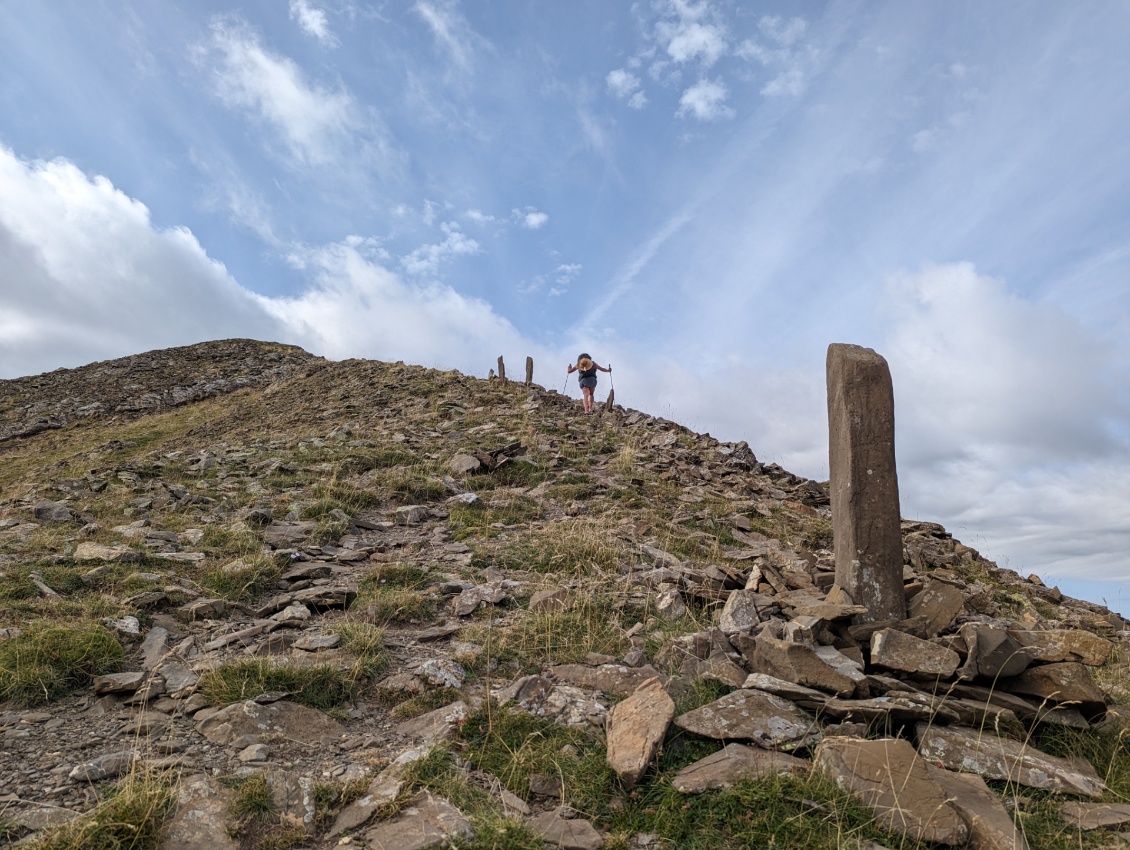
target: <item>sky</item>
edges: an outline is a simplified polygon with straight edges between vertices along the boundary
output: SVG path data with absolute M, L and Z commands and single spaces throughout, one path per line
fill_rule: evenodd
M 159 348 L 237 336 L 294 343 L 324 357 L 399 360 L 484 376 L 502 354 L 514 374 L 533 355 L 536 383 L 580 397 L 564 370 L 583 350 L 614 369 L 596 393 L 728 441 L 746 440 L 759 458 L 821 481 L 828 477 L 825 357 L 830 342 L 869 346 L 888 359 L 895 389 L 899 485 L 904 518 L 935 521 L 1000 565 L 1130 614 L 1130 50 L 1130 3 L 930 1 L 733 2 L 729 0 L 477 0 L 321 0 L 35 3 L 0 0 L 0 378 L 23 376 Z

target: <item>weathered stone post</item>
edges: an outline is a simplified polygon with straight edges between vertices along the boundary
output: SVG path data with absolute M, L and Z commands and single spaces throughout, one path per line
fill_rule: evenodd
M 499 355 L 497 360 L 498 370 L 498 375 L 500 379 L 505 382 L 506 380 L 506 375 L 504 361 L 502 355 Z
M 855 604 L 867 607 L 863 621 L 902 620 L 907 616 L 903 584 L 901 525 L 894 443 L 894 404 L 892 383 L 887 361 L 873 350 L 854 345 L 833 344 L 828 347 L 826 372 L 828 400 L 831 502 L 837 584 Z
M 533 381 L 534 362 L 532 356 L 527 356 L 526 361 L 526 370 L 525 385 L 530 386 Z

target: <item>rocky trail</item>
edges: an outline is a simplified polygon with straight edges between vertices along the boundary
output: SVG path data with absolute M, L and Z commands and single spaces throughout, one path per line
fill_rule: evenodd
M 0 383 L 0 804 L 0 841 L 43 845 L 97 810 L 116 781 L 154 775 L 172 791 L 155 845 L 164 848 L 741 847 L 736 836 L 692 844 L 657 831 L 636 801 L 665 790 L 691 807 L 758 782 L 821 776 L 868 807 L 869 826 L 842 834 L 839 846 L 924 846 L 928 843 L 985 848 L 1044 847 L 1025 827 L 1049 812 L 1078 846 L 1115 846 L 1130 819 L 1125 780 L 1079 753 L 1044 752 L 1040 735 L 1119 737 L 1128 727 L 1125 619 L 992 564 L 933 522 L 902 522 L 904 621 L 860 622 L 861 608 L 836 588 L 827 487 L 760 462 L 745 443 L 723 443 L 668 421 L 619 407 L 583 418 L 577 402 L 538 386 L 368 361 L 327 362 L 290 347 L 230 339 Z M 42 662 L 51 628 L 113 637 L 110 663 L 69 684 L 25 677 L 29 657 Z M 262 817 L 239 814 L 254 787 L 264 788 Z M 501 743 L 493 723 L 535 731 Z M 512 751 L 554 742 L 524 763 Z M 509 747 L 512 769 L 490 770 Z

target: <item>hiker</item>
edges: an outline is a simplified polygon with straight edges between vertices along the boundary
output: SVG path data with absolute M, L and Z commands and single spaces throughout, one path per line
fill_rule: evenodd
M 578 356 L 577 363 L 568 365 L 567 370 L 568 375 L 574 372 L 579 372 L 579 382 L 583 397 L 584 413 L 589 414 L 593 413 L 594 405 L 594 390 L 597 385 L 597 371 L 611 373 L 611 366 L 606 368 L 595 363 L 587 353 L 583 353 Z

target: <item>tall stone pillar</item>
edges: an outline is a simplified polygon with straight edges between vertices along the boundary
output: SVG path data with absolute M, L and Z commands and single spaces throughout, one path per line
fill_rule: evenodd
M 863 621 L 900 620 L 906 617 L 899 501 L 894 442 L 894 404 L 892 383 L 887 361 L 873 350 L 854 345 L 831 344 L 827 354 L 827 378 L 831 501 L 837 585 L 849 594 L 854 603 L 868 608 Z

